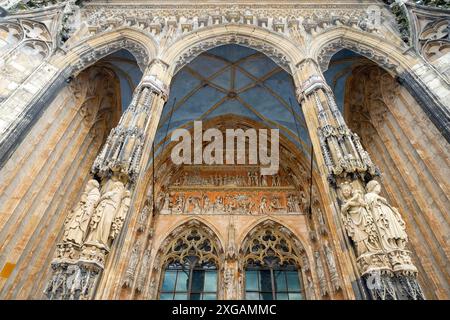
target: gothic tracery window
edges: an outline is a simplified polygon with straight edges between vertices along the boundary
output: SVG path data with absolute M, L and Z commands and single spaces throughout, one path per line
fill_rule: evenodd
M 305 298 L 302 281 L 302 277 L 298 257 L 294 251 L 291 242 L 280 231 L 281 226 L 277 228 L 264 228 L 253 234 L 244 246 L 245 288 L 245 299 L 250 300 L 301 300 Z
M 165 259 L 165 266 L 161 280 L 159 295 L 160 300 L 213 300 L 217 299 L 218 277 L 218 254 L 217 249 L 214 243 L 203 230 L 196 228 L 191 228 L 183 232 L 183 233 L 170 243 L 168 252 Z

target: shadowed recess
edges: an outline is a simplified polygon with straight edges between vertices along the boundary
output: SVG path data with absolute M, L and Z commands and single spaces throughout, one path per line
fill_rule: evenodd
M 172 81 L 169 99 L 164 108 L 155 138 L 156 154 L 160 151 L 167 133 L 168 144 L 172 130 L 182 127 L 189 129 L 195 120 L 207 121 L 219 116 L 229 115 L 240 116 L 260 122 L 267 128 L 279 128 L 281 133 L 293 142 L 307 155 L 309 154 L 309 139 L 304 118 L 295 96 L 295 88 L 291 76 L 263 53 L 249 48 L 237 45 L 223 45 L 215 48 L 201 54 L 177 73 Z

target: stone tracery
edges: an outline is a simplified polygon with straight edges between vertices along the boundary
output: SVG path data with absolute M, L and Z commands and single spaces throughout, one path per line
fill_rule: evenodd
M 216 256 L 226 258 L 220 262 L 221 284 L 224 298 L 235 299 L 243 289 L 242 276 L 239 271 L 236 239 L 242 231 L 242 225 L 265 216 L 288 221 L 300 228 L 294 232 L 310 238 L 306 251 L 299 242 L 289 245 L 277 241 L 278 248 L 287 248 L 288 252 L 301 247 L 300 258 L 292 261 L 302 266 L 304 287 L 308 298 L 330 298 L 354 297 L 345 276 L 350 268 L 345 263 L 348 252 L 335 252 L 339 238 L 328 197 L 339 198 L 344 229 L 355 245 L 359 274 L 372 276 L 377 272 L 398 271 L 404 275 L 396 285 L 401 288 L 412 287 L 406 294 L 408 298 L 419 299 L 424 297 L 416 280 L 417 268 L 412 264 L 411 255 L 406 249 L 407 238 L 402 217 L 407 211 L 404 206 L 398 213 L 390 204 L 392 199 L 384 199 L 372 188 L 375 182 L 365 185 L 377 172 L 375 165 L 380 163 L 378 154 L 371 160 L 367 152 L 367 143 L 375 141 L 389 110 L 372 101 L 377 107 L 369 112 L 373 121 L 365 136 L 351 132 L 337 109 L 332 92 L 322 80 L 320 70 L 308 65 L 313 59 L 297 59 L 308 54 L 308 42 L 326 30 L 353 29 L 361 34 L 372 33 L 371 40 L 377 39 L 377 34 L 392 34 L 370 24 L 380 14 L 385 18 L 387 12 L 367 11 L 363 4 L 349 16 L 348 8 L 339 7 L 330 15 L 321 8 L 300 7 L 289 17 L 282 6 L 272 9 L 253 7 L 248 10 L 227 7 L 201 16 L 196 12 L 197 8 L 160 10 L 161 16 L 150 14 L 148 19 L 141 19 L 140 15 L 152 12 L 152 8 L 135 9 L 123 19 L 112 12 L 117 9 L 97 9 L 94 2 L 82 14 L 95 13 L 89 32 L 74 35 L 75 45 L 69 41 L 66 48 L 71 55 L 74 47 L 82 53 L 78 64 L 70 68 L 77 73 L 102 57 L 122 47 L 134 48 L 142 70 L 153 76 L 144 78 L 134 95 L 134 100 L 97 158 L 80 201 L 68 218 L 58 254 L 70 260 L 77 260 L 77 250 L 81 249 L 81 262 L 89 262 L 80 269 L 69 263 L 55 264 L 46 292 L 50 299 L 94 298 L 94 287 L 99 283 L 98 297 L 122 297 L 155 298 L 159 282 L 153 271 L 160 261 L 155 249 L 162 243 L 158 236 L 170 221 L 187 221 L 193 215 L 210 222 L 217 218 L 223 230 L 214 231 L 228 239 L 226 253 L 220 251 Z M 144 192 L 139 175 L 148 163 L 150 148 L 168 91 L 166 84 L 170 76 L 167 72 L 175 74 L 200 53 L 219 45 L 232 43 L 259 49 L 293 76 L 298 88 L 298 99 L 304 104 L 305 116 L 317 160 L 314 182 L 310 195 L 307 188 L 309 172 L 305 161 L 292 171 L 290 159 L 277 177 L 258 176 L 256 167 L 242 172 L 233 171 L 222 174 L 203 172 L 199 175 L 186 175 L 190 168 L 173 168 L 166 162 L 157 162 L 156 181 Z M 136 39 L 113 41 L 91 50 L 82 46 L 84 41 L 115 35 L 122 29 L 132 30 L 151 39 L 161 48 L 184 42 L 195 33 L 201 39 L 194 45 L 186 45 L 185 50 L 178 54 L 167 52 L 176 58 L 167 66 L 163 55 L 157 56 L 163 60 L 152 60 L 156 54 L 144 51 Z M 335 50 L 344 47 L 352 49 L 370 58 L 392 72 L 398 72 L 414 59 L 414 54 L 407 53 L 408 57 L 401 68 L 397 68 L 398 59 L 381 57 L 376 49 L 365 44 L 357 45 L 344 37 L 324 48 L 318 62 L 323 72 Z M 288 57 L 283 46 L 245 36 L 224 33 L 217 37 L 206 37 L 198 32 L 214 25 L 236 28 L 246 25 L 260 31 L 265 29 L 268 39 L 275 43 L 278 36 L 293 44 L 303 47 Z M 108 112 L 96 112 L 98 100 L 86 100 L 78 111 L 87 127 L 98 121 L 108 123 Z M 108 260 L 117 262 L 120 255 L 129 257 L 126 264 L 116 262 L 117 270 L 107 273 L 121 280 L 121 289 L 111 289 L 110 284 L 99 279 Z M 318 176 L 327 170 L 333 186 L 350 181 L 354 190 L 346 194 L 337 189 L 336 194 Z M 392 298 L 398 295 L 399 289 L 382 277 L 384 293 L 374 290 L 374 298 Z M 39 38 L 42 34 L 34 29 L 36 24 L 25 22 L 27 36 Z M 379 227 L 396 224 L 396 232 L 380 232 Z M 295 238 L 286 228 L 272 225 L 274 229 Z M 443 35 L 440 23 L 428 31 Z M 316 144 L 315 114 L 321 126 Z M 108 257 L 108 253 L 115 244 L 120 252 Z M 11 41 L 4 46 L 13 45 L 18 37 L 13 31 Z M 111 17 L 105 25 L 98 23 L 103 16 Z M 196 231 L 199 225 L 187 222 L 186 226 Z M 284 147 L 283 153 L 289 159 L 291 149 Z M 424 32 L 424 43 L 433 43 Z M 368 124 L 366 119 L 357 124 L 362 127 Z M 143 201 L 131 199 L 134 194 Z M 52 55 L 47 50 L 43 58 Z M 326 167 L 321 163 L 321 151 Z M 310 262 L 306 253 L 314 257 Z M 115 241 L 123 236 L 126 241 Z M 419 205 L 424 203 L 419 195 Z M 438 198 L 437 206 L 443 205 Z M 206 231 L 206 237 L 213 236 Z

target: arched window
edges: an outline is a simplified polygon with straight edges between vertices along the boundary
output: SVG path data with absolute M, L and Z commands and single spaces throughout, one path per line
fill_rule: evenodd
M 262 228 L 252 233 L 245 243 L 243 249 L 245 273 L 245 299 L 250 300 L 301 300 L 305 299 L 302 277 L 298 256 L 293 249 L 293 244 L 280 230 L 286 229 L 280 226 L 273 226 L 270 228 Z
M 213 300 L 217 299 L 218 278 L 218 258 L 217 249 L 214 243 L 202 229 L 198 228 L 190 228 L 184 232 L 170 243 L 166 258 L 159 291 L 159 298 L 162 300 Z

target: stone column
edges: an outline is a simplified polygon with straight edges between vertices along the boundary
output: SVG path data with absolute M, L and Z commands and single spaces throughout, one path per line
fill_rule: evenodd
M 227 230 L 228 235 L 227 244 L 225 251 L 225 256 L 224 263 L 222 271 L 222 277 L 223 281 L 222 286 L 222 297 L 218 297 L 225 300 L 234 300 L 243 299 L 243 297 L 240 297 L 239 272 L 239 268 L 237 247 L 236 240 L 236 233 L 235 220 L 233 216 L 230 216 L 228 225 Z
M 131 103 L 123 114 L 117 126 L 112 129 L 101 151 L 94 162 L 91 171 L 92 177 L 87 184 L 79 202 L 73 209 L 66 220 L 62 240 L 57 245 L 56 253 L 51 265 L 53 272 L 45 291 L 46 296 L 50 299 L 92 299 L 94 295 L 99 279 L 105 267 L 106 260 L 118 236 L 127 217 L 132 197 L 140 170 L 147 157 L 143 156 L 145 147 L 153 140 L 160 115 L 162 102 L 167 100 L 168 92 L 167 86 L 155 76 L 160 70 L 152 64 L 148 69 L 134 93 Z
M 416 280 L 417 270 L 411 261 L 410 253 L 406 248 L 407 241 L 406 228 L 399 212 L 380 196 L 380 184 L 374 179 L 381 174 L 372 161 L 369 155 L 363 148 L 358 136 L 349 129 L 336 103 L 332 90 L 327 84 L 315 60 L 306 59 L 299 64 L 294 79 L 298 82 L 297 96 L 303 110 L 314 149 L 319 171 L 329 188 L 329 194 L 340 209 L 340 224 L 350 239 L 355 253 L 357 269 L 373 299 L 424 299 L 423 294 Z

